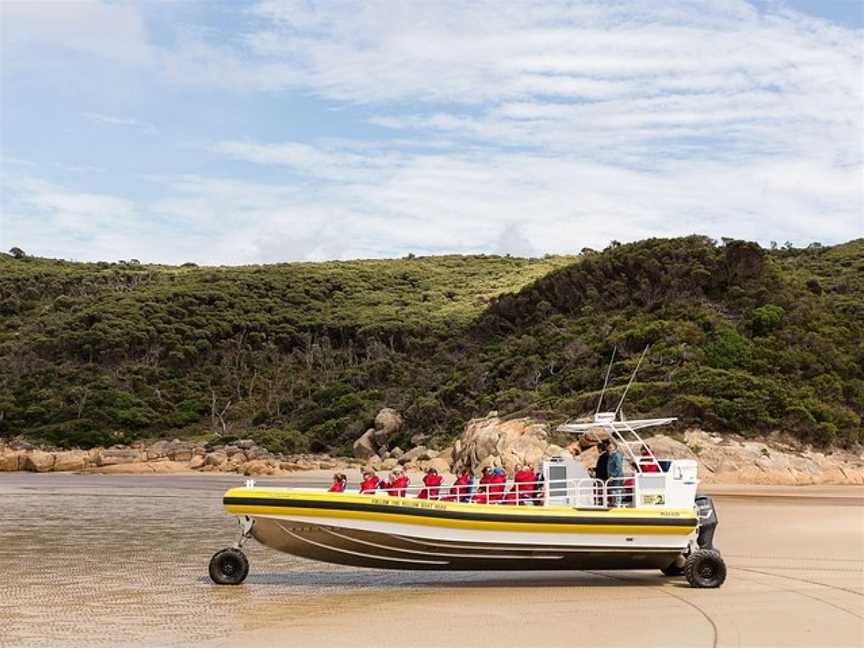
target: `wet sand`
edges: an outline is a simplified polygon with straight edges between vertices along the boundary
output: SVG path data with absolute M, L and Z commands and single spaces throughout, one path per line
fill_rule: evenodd
M 221 511 L 221 491 L 243 480 L 231 475 L 114 476 L 12 473 L 0 477 L 0 646 L 278 646 L 495 646 L 839 646 L 864 646 L 864 489 L 857 487 L 746 488 L 714 489 L 720 521 L 716 541 L 730 568 L 727 582 L 720 590 L 693 590 L 680 578 L 666 578 L 656 572 L 474 573 L 426 573 L 365 570 L 307 562 L 248 543 L 251 575 L 241 587 L 215 587 L 205 577 L 210 554 L 235 540 L 235 521 Z M 321 484 L 318 476 L 301 475 L 293 483 Z

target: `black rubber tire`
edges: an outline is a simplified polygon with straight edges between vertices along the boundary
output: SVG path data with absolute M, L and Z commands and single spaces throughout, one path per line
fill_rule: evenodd
M 718 551 L 707 549 L 700 549 L 688 556 L 684 569 L 684 573 L 688 582 L 692 587 L 701 588 L 718 588 L 725 582 L 727 572 L 725 563 Z
M 214 554 L 209 563 L 209 576 L 214 583 L 220 585 L 240 585 L 246 578 L 249 571 L 249 563 L 247 558 L 243 552 L 238 549 L 232 547 L 221 550 Z

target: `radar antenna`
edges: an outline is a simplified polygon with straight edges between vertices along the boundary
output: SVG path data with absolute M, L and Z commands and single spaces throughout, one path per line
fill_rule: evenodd
M 635 368 L 616 408 L 614 413 L 617 416 L 621 410 L 623 403 L 630 388 L 635 379 L 642 362 L 650 349 L 650 344 L 645 346 L 645 348 L 639 359 Z

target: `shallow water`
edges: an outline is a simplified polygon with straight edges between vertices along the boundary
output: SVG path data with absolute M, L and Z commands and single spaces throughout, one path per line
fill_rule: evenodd
M 221 510 L 222 485 L 218 482 L 164 486 L 152 482 L 135 488 L 115 484 L 124 477 L 73 480 L 40 475 L 22 479 L 0 491 L 0 615 L 5 621 L 0 641 L 9 645 L 115 645 L 157 641 L 161 645 L 181 645 L 223 637 L 228 630 L 249 629 L 281 620 L 280 604 L 323 592 L 406 586 L 413 581 L 393 573 L 350 569 L 313 563 L 270 551 L 251 541 L 245 548 L 253 567 L 247 583 L 261 587 L 215 588 L 206 576 L 210 555 L 236 540 L 237 524 Z
M 489 623 L 520 625 L 518 609 L 514 618 L 496 616 L 500 601 L 521 600 L 538 614 L 558 613 L 567 620 L 574 609 L 589 610 L 600 619 L 612 605 L 640 606 L 663 619 L 683 614 L 668 607 L 706 595 L 650 574 L 626 573 L 612 577 L 600 573 L 524 574 L 394 572 L 356 569 L 309 562 L 276 553 L 250 541 L 245 548 L 253 567 L 244 587 L 215 587 L 206 576 L 210 555 L 237 539 L 237 523 L 221 509 L 221 492 L 240 479 L 172 476 L 99 476 L 0 474 L 0 644 L 7 646 L 102 646 L 135 645 L 183 646 L 216 643 L 256 643 L 256 636 L 270 637 L 268 645 L 288 636 L 312 638 L 330 633 L 331 645 L 380 645 L 377 635 L 388 631 L 388 613 L 400 608 L 410 617 L 412 605 L 453 606 L 452 619 L 471 609 L 494 613 Z M 730 564 L 730 582 L 710 598 L 712 606 L 726 601 L 732 610 L 744 597 L 773 592 L 783 600 L 793 589 L 803 610 L 812 638 L 826 638 L 817 625 L 825 619 L 825 632 L 839 631 L 837 644 L 864 637 L 864 509 L 858 499 L 825 500 L 817 509 L 801 500 L 729 497 L 718 502 L 721 525 L 717 540 Z M 719 613 L 709 627 L 701 616 L 692 637 L 713 646 L 724 643 L 723 614 L 739 634 L 751 609 Z M 781 619 L 793 609 L 788 601 L 762 610 L 765 619 Z M 460 621 L 470 636 L 472 620 L 484 617 L 475 613 Z M 656 588 L 669 595 L 657 598 Z

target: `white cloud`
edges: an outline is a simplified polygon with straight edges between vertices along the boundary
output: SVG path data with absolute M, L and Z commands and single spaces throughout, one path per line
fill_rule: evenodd
M 165 57 L 177 82 L 216 84 L 242 90 L 303 91 L 340 101 L 379 106 L 381 114 L 370 118 L 375 125 L 421 132 L 438 131 L 467 142 L 560 150 L 568 155 L 577 150 L 583 158 L 650 163 L 659 156 L 682 155 L 690 158 L 832 156 L 860 165 L 862 156 L 862 70 L 861 33 L 777 7 L 762 14 L 743 0 L 665 3 L 578 3 L 563 0 L 503 6 L 497 2 L 458 3 L 440 2 L 340 2 L 314 3 L 273 0 L 259 3 L 253 11 L 270 25 L 245 35 L 241 45 L 196 45 L 191 56 L 183 48 Z
M 415 252 L 569 252 L 647 237 L 698 233 L 754 239 L 835 242 L 864 235 L 864 191 L 862 187 L 862 33 L 778 8 L 766 13 L 737 0 L 667 3 L 544 2 L 503 5 L 499 2 L 262 2 L 253 9 L 255 30 L 221 41 L 183 34 L 170 49 L 135 45 L 162 80 L 279 97 L 296 93 L 321 97 L 395 135 L 391 140 L 358 132 L 355 140 L 294 141 L 275 137 L 218 136 L 198 149 L 219 160 L 248 164 L 246 179 L 265 172 L 269 182 L 200 176 L 160 178 L 160 198 L 138 202 L 29 181 L 17 181 L 3 200 L 2 240 L 45 254 L 91 258 L 134 257 L 179 262 L 240 263 L 283 260 L 394 256 Z M 109 124 L 143 127 L 148 122 L 91 112 L 89 118 Z
M 127 118 L 91 112 L 86 112 L 81 115 L 92 121 L 110 125 L 130 127 L 143 130 L 149 133 L 157 133 L 158 131 L 155 125 L 149 122 L 132 118 Z
M 149 43 L 146 28 L 137 8 L 131 3 L 103 2 L 99 0 L 77 0 L 73 2 L 0 2 L 0 38 L 4 60 L 13 64 L 25 57 L 32 56 L 34 50 L 56 49 L 87 54 L 125 64 L 145 64 L 152 61 L 153 49 Z

